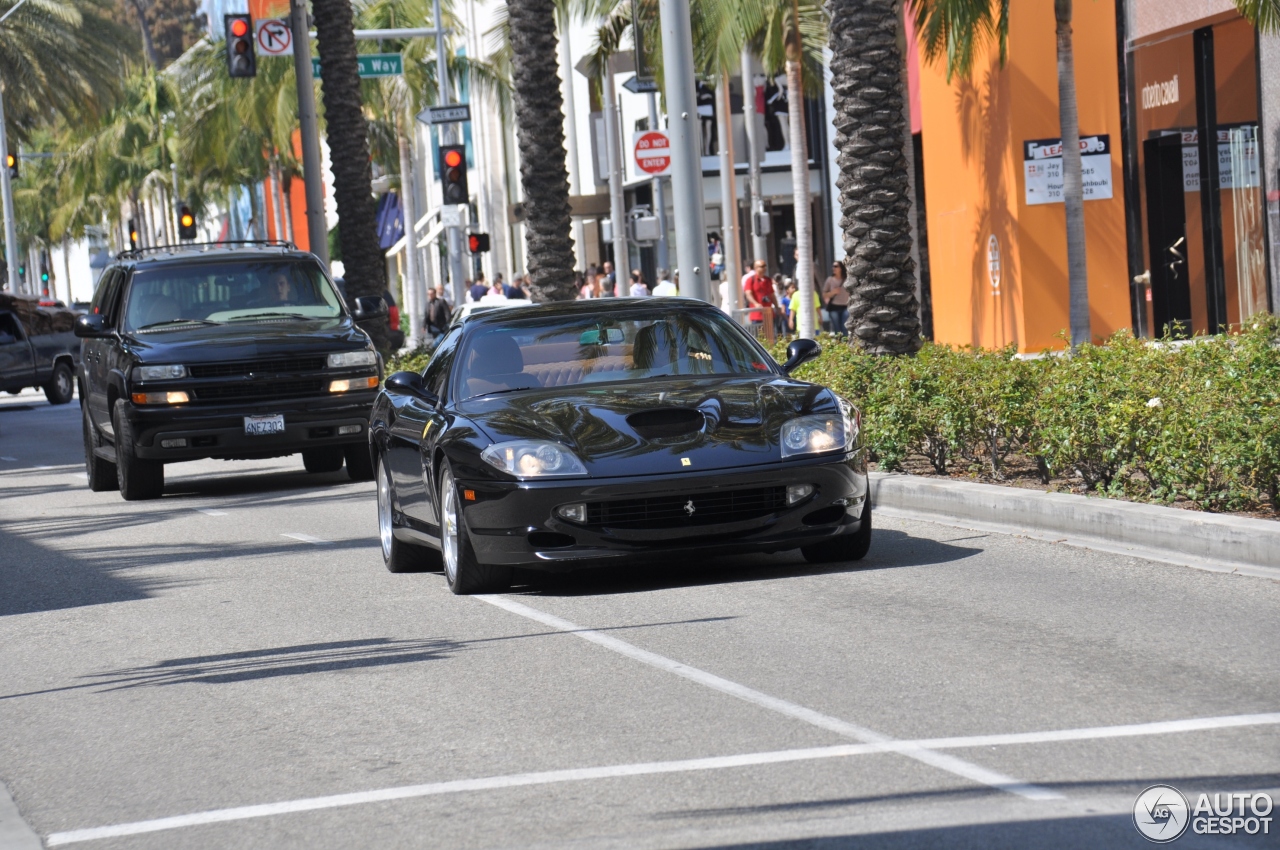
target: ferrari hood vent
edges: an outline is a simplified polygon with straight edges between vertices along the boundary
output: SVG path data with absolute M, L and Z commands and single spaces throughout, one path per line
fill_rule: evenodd
M 653 409 L 636 412 L 626 417 L 626 421 L 639 436 L 645 439 L 657 439 L 681 437 L 701 431 L 704 427 L 706 420 L 702 411 L 695 409 L 670 407 Z

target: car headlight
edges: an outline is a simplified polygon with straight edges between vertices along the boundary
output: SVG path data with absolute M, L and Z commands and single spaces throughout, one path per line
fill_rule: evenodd
M 533 440 L 521 440 L 493 444 L 481 452 L 481 459 L 498 469 L 521 479 L 541 477 L 586 475 L 587 471 L 582 463 L 570 450 L 553 442 Z
M 328 354 L 327 366 L 334 369 L 376 365 L 377 359 L 376 352 L 369 350 L 340 352 Z
M 186 367 L 182 365 L 155 365 L 153 366 L 135 366 L 132 371 L 132 379 L 136 381 L 144 381 L 174 379 L 185 378 L 188 374 Z
M 787 421 L 782 427 L 780 436 L 782 458 L 850 449 L 857 441 L 859 427 L 857 411 L 847 402 L 839 398 L 840 413 L 836 414 L 821 414 L 804 416 Z

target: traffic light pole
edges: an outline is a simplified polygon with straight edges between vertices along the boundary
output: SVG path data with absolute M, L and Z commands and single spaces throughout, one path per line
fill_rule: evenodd
M 681 278 L 680 287 L 682 295 L 710 302 L 705 216 L 699 136 L 700 132 L 695 91 L 696 74 L 693 59 L 689 0 L 659 0 L 667 110 L 673 151 L 672 174 L 673 206 L 675 219 L 677 260 Z
M 0 191 L 2 195 L 4 222 L 5 256 L 10 292 L 18 292 L 18 276 L 17 243 L 13 197 L 9 171 L 7 166 L 0 168 Z M 8 147 L 3 104 L 3 93 L 0 89 L 0 155 L 8 154 Z
M 327 238 L 328 231 L 324 208 L 322 163 L 319 143 L 317 111 L 315 101 L 306 0 L 292 0 L 290 19 L 294 46 L 294 58 L 304 177 L 307 229 L 311 252 L 319 258 L 324 268 L 329 269 Z
M 436 35 L 438 104 L 442 106 L 450 104 L 451 95 L 445 48 L 445 39 L 446 33 L 443 23 L 440 0 L 433 0 L 433 21 Z M 462 258 L 462 229 L 457 224 L 447 227 L 447 239 L 450 275 L 452 279 L 452 294 L 455 308 L 463 303 L 465 295 L 464 290 L 464 274 Z M 454 144 L 456 139 L 453 124 L 443 124 L 440 130 L 440 144 Z M 467 165 L 465 159 L 461 166 L 465 169 Z

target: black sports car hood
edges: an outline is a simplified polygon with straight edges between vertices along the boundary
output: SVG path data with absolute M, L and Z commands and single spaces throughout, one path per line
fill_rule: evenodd
M 250 360 L 264 357 L 291 356 L 359 349 L 368 345 L 368 337 L 346 317 L 328 319 L 250 321 L 211 325 L 185 325 L 128 334 L 129 347 L 143 363 L 179 363 Z
M 583 385 L 477 397 L 458 404 L 455 410 L 473 422 L 495 443 L 516 439 L 551 439 L 574 450 L 592 476 L 607 477 L 718 469 L 780 461 L 779 432 L 784 421 L 800 415 L 838 410 L 834 395 L 823 387 L 771 375 L 758 378 L 738 376 L 660 379 L 645 383 Z

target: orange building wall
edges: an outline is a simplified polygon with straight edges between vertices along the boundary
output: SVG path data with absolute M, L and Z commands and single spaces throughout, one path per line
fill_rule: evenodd
M 1064 204 L 1025 205 L 1022 144 L 1026 140 L 1059 137 L 1055 26 L 1052 0 L 1029 0 L 1011 5 L 1008 61 L 1002 69 L 994 48 L 977 62 L 970 78 L 945 81 L 945 68 L 934 64 L 921 69 L 922 131 L 935 339 L 950 344 L 995 347 L 1013 344 L 1024 353 L 1064 347 L 1059 333 L 1069 326 Z M 1113 198 L 1084 202 L 1092 331 L 1097 340 L 1131 324 L 1125 233 L 1114 0 L 1075 3 L 1074 48 L 1081 135 L 1110 134 Z M 999 287 L 990 284 L 987 245 L 993 234 L 1000 248 Z

